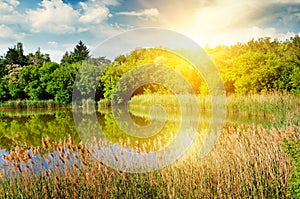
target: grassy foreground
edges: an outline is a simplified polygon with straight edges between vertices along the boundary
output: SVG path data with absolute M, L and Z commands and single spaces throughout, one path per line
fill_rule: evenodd
M 6 164 L 10 164 L 17 175 L 6 176 L 1 169 L 0 174 L 0 198 L 131 198 L 300 198 L 300 192 L 300 153 L 299 149 L 300 143 L 300 103 L 299 96 L 283 95 L 276 93 L 266 95 L 236 96 L 227 98 L 227 111 L 256 115 L 270 115 L 275 118 L 273 126 L 265 127 L 258 125 L 225 125 L 219 138 L 210 154 L 203 159 L 199 159 L 199 152 L 202 141 L 201 135 L 197 138 L 196 143 L 189 152 L 186 158 L 161 170 L 147 173 L 124 173 L 108 167 L 101 162 L 94 159 L 84 144 L 76 145 L 71 139 L 58 142 L 52 142 L 48 139 L 44 139 L 42 148 L 29 147 L 17 147 L 4 157 Z M 60 151 L 59 160 L 61 164 L 68 165 L 64 171 L 57 166 L 54 170 L 42 171 L 38 174 L 33 172 L 29 169 L 21 170 L 20 163 L 28 162 L 34 164 L 32 156 L 28 155 L 28 148 L 36 154 L 40 154 L 46 158 L 44 154 L 50 151 Z M 149 106 L 159 102 L 168 107 L 174 106 L 174 100 L 165 96 L 137 96 L 131 100 L 130 105 L 147 110 Z M 143 151 L 139 143 L 128 143 L 120 140 L 122 146 L 136 146 L 134 151 Z M 80 165 L 69 159 L 72 151 L 78 152 L 78 158 L 82 161 Z M 198 97 L 200 106 L 209 107 L 209 97 Z M 116 161 L 121 158 L 116 153 Z M 71 152 L 64 152 L 65 147 Z
M 35 151 L 57 150 L 61 151 L 61 163 L 69 164 L 68 160 L 69 154 L 63 152 L 63 148 L 68 148 L 72 151 L 77 151 L 82 163 L 81 167 L 74 163 L 67 169 L 63 171 L 57 169 L 51 172 L 47 171 L 39 175 L 28 172 L 18 172 L 17 177 L 0 177 L 0 193 L 3 198 L 85 198 L 89 197 L 106 198 L 228 198 L 288 198 L 290 187 L 288 183 L 294 168 L 289 157 L 282 148 L 283 140 L 299 140 L 299 127 L 294 125 L 283 129 L 265 129 L 261 126 L 245 127 L 224 127 L 222 134 L 211 153 L 203 159 L 199 159 L 197 149 L 191 151 L 190 155 L 186 158 L 169 167 L 154 172 L 138 174 L 123 173 L 107 167 L 100 162 L 93 160 L 90 153 L 85 149 L 84 145 L 77 146 L 73 144 L 72 140 L 56 143 L 45 140 L 42 149 L 31 148 Z M 11 162 L 18 171 L 18 163 L 30 160 L 31 158 L 24 149 L 18 147 L 5 158 L 7 162 Z

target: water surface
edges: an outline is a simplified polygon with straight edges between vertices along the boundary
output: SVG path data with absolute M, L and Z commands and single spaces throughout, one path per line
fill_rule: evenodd
M 43 137 L 49 136 L 51 140 L 59 141 L 70 136 L 78 143 L 86 136 L 89 137 L 95 126 L 100 124 L 102 131 L 100 136 L 105 136 L 110 142 L 115 143 L 119 142 L 121 140 L 129 141 L 129 143 L 134 143 L 136 139 L 120 129 L 117 124 L 113 115 L 109 109 L 99 110 L 95 113 L 81 109 L 75 110 L 80 113 L 80 120 L 76 129 L 73 117 L 72 109 L 64 108 L 59 109 L 40 109 L 34 110 L 2 111 L 0 114 L 0 147 L 9 150 L 15 146 L 20 145 L 24 145 L 25 142 L 34 146 L 39 146 Z M 246 125 L 259 124 L 266 125 L 270 124 L 271 120 L 270 118 L 235 114 L 227 114 L 224 126 L 225 125 Z M 150 139 L 154 139 L 159 136 L 163 138 L 165 142 L 172 137 L 181 124 L 180 115 L 175 112 L 173 112 L 168 116 L 163 129 Z M 132 119 L 138 126 L 147 126 L 151 121 L 148 114 L 133 110 L 131 114 Z M 209 128 L 210 122 L 210 113 L 204 112 L 200 114 L 200 122 L 198 131 Z M 97 114 L 98 124 L 91 123 L 89 119 L 93 114 Z M 143 139 L 139 138 L 139 143 L 149 142 L 149 139 Z M 86 134 L 83 135 L 78 135 L 78 129 Z M 160 120 L 160 114 L 155 119 Z

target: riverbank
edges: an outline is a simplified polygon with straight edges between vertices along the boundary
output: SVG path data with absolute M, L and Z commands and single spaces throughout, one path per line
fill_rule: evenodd
M 43 108 L 50 109 L 62 107 L 66 107 L 69 105 L 65 105 L 53 100 L 9 100 L 11 101 L 1 102 L 0 103 L 0 110 L 4 110 L 23 109 L 32 109 Z
M 285 114 L 291 111 L 300 109 L 300 95 L 293 95 L 286 93 L 279 93 L 275 92 L 273 93 L 260 94 L 246 95 L 231 95 L 226 97 L 226 111 L 230 113 L 258 116 L 268 116 L 276 114 Z M 191 104 L 191 100 L 189 96 L 181 96 L 182 102 L 180 105 L 178 99 L 175 95 L 156 95 L 150 94 L 148 95 L 139 95 L 132 97 L 129 103 L 129 107 L 132 109 L 146 112 L 150 112 L 151 106 L 158 104 L 162 106 L 167 110 L 174 111 L 178 110 L 182 107 L 187 107 Z M 201 111 L 211 111 L 211 97 L 207 95 L 200 95 L 196 96 L 199 107 Z M 110 101 L 107 99 L 103 99 L 98 102 L 98 106 L 100 109 L 103 108 L 110 107 Z

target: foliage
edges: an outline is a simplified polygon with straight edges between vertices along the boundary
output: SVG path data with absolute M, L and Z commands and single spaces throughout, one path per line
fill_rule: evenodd
M 56 69 L 52 74 L 51 72 L 49 83 L 47 84 L 46 91 L 52 95 L 54 96 L 54 100 L 59 102 L 63 104 L 67 104 L 71 102 L 72 100 L 73 87 L 78 70 L 80 66 L 80 65 L 79 61 L 78 63 L 74 63 L 69 65 L 60 65 L 60 67 Z
M 300 154 L 299 156 L 300 152 L 299 145 L 300 147 L 299 137 L 298 140 L 290 141 L 289 141 L 286 143 L 287 147 L 286 146 L 288 154 L 293 158 L 292 163 L 294 167 L 294 172 L 290 175 L 291 179 L 289 182 L 289 187 L 290 197 L 295 198 L 299 198 L 300 196 Z
M 180 93 L 186 92 L 186 87 L 179 80 L 179 76 L 184 78 L 192 88 L 195 94 L 210 94 L 204 79 L 215 79 L 211 74 L 199 74 L 188 61 L 182 58 L 175 53 L 162 48 L 136 49 L 128 54 L 117 56 L 112 63 L 104 57 L 90 58 L 89 48 L 80 40 L 72 52 L 67 52 L 59 64 L 51 62 L 49 54 L 42 54 L 40 48 L 36 52 L 24 55 L 22 42 L 9 49 L 6 54 L 0 58 L 0 101 L 15 100 L 19 99 L 44 100 L 52 99 L 65 104 L 71 103 L 73 90 L 75 98 L 93 99 L 97 101 L 103 98 L 111 100 L 114 93 L 133 90 L 132 96 L 143 94 L 169 94 L 173 92 L 169 86 L 177 90 L 181 89 Z M 272 40 L 268 38 L 254 39 L 244 44 L 239 43 L 231 46 L 218 46 L 214 48 L 206 47 L 206 51 L 218 68 L 228 95 L 238 95 L 262 93 L 275 91 L 296 94 L 300 93 L 300 37 L 297 35 L 285 41 Z M 178 74 L 177 76 L 172 73 L 163 74 L 154 66 L 165 66 Z M 137 81 L 150 82 L 136 88 Z M 78 74 L 78 81 L 74 87 L 75 78 Z M 179 50 L 188 53 L 188 48 Z M 124 77 L 127 82 L 119 83 Z M 116 98 L 117 103 L 123 101 Z M 162 84 L 156 84 L 159 79 Z M 150 65 L 148 69 L 143 66 Z
M 50 74 L 51 74 L 60 66 L 56 63 L 52 62 L 47 62 L 42 65 L 43 66 L 35 65 L 31 65 L 24 67 L 20 73 L 19 77 L 19 81 L 22 86 L 24 90 L 32 100 L 44 100 L 53 99 L 54 95 L 51 95 L 46 89 L 51 80 L 50 78 L 51 78 Z
M 40 50 L 40 48 L 34 53 L 36 54 L 30 53 L 27 55 L 28 64 L 38 65 L 40 66 L 47 62 L 48 62 L 52 61 L 50 59 L 50 55 L 48 54 L 42 54 Z
M 132 88 L 134 93 L 132 95 L 147 93 L 156 93 L 165 94 L 170 93 L 171 90 L 176 90 L 184 93 L 186 89 L 185 84 L 189 84 L 192 89 L 194 89 L 195 93 L 199 93 L 199 84 L 203 83 L 203 82 L 200 76 L 187 61 L 180 57 L 176 54 L 165 49 L 157 48 L 152 48 L 148 49 L 136 49 L 127 55 L 121 55 L 116 58 L 111 66 L 107 68 L 107 69 L 101 78 L 101 81 L 104 86 L 104 98 L 113 99 L 113 92 L 131 91 Z M 188 82 L 182 85 L 180 80 L 183 77 Z M 137 87 L 139 82 L 143 82 L 147 83 Z M 167 67 L 163 70 L 162 66 Z M 167 68 L 172 69 L 167 71 Z M 171 89 L 167 90 L 167 88 Z
M 100 57 L 98 58 L 92 58 L 87 61 L 82 62 L 82 64 L 79 69 L 77 77 L 77 80 L 74 86 L 80 92 L 81 98 L 86 99 L 91 98 L 89 99 L 93 99 L 97 101 L 104 96 L 102 91 L 103 87 L 100 81 L 101 76 L 106 69 L 110 63 L 110 61 L 106 59 L 104 58 L 106 57 Z
M 89 51 L 85 44 L 80 40 L 78 44 L 74 47 L 74 52 L 66 52 L 61 61 L 61 64 L 70 64 L 82 61 L 87 59 L 90 58 Z
M 299 87 L 300 83 L 299 78 L 299 72 L 298 70 L 300 61 L 299 50 L 299 36 L 296 36 L 284 42 L 280 42 L 276 39 L 272 41 L 270 38 L 261 38 L 257 40 L 252 40 L 245 44 L 237 44 L 229 47 L 225 46 L 219 46 L 213 49 L 208 47 L 205 49 L 214 61 L 222 76 L 227 94 L 237 93 L 238 94 L 257 93 L 276 90 L 281 91 L 287 91 L 293 93 L 299 92 Z
M 12 65 L 14 64 L 18 65 L 23 66 L 27 64 L 27 58 L 24 54 L 23 45 L 21 42 L 18 42 L 13 48 L 9 48 L 5 56 L 5 64 L 8 65 Z

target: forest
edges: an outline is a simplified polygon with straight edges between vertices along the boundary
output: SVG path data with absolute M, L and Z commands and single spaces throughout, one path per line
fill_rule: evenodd
M 0 57 L 0 102 L 15 100 L 52 100 L 61 104 L 70 104 L 72 101 L 72 92 L 77 92 L 86 99 L 91 98 L 97 101 L 104 98 L 111 99 L 113 90 L 123 74 L 134 68 L 147 64 L 156 64 L 167 65 L 176 71 L 188 80 L 196 94 L 207 94 L 208 91 L 202 77 L 191 66 L 188 62 L 162 48 L 136 49 L 128 54 L 120 55 L 113 60 L 109 60 L 104 57 L 93 57 L 84 42 L 80 41 L 71 52 L 66 52 L 61 59 L 60 63 L 52 62 L 49 54 L 42 53 L 39 48 L 35 53 L 24 54 L 24 48 L 21 42 L 12 47 L 9 47 L 6 53 Z M 278 92 L 285 92 L 293 94 L 300 94 L 300 37 L 296 35 L 282 42 L 268 37 L 264 38 L 254 39 L 246 43 L 239 43 L 229 46 L 220 45 L 213 48 L 205 45 L 204 50 L 212 59 L 219 71 L 223 81 L 227 95 L 242 95 L 259 93 Z M 152 93 L 165 93 L 169 91 L 161 86 L 153 84 L 142 87 L 135 91 L 134 95 Z M 176 78 L 170 76 L 164 78 L 176 85 Z M 144 75 L 148 75 L 155 76 L 159 75 L 153 71 L 145 71 Z M 76 75 L 80 75 L 80 81 L 75 81 Z M 90 83 L 94 81 L 98 82 L 96 84 Z

